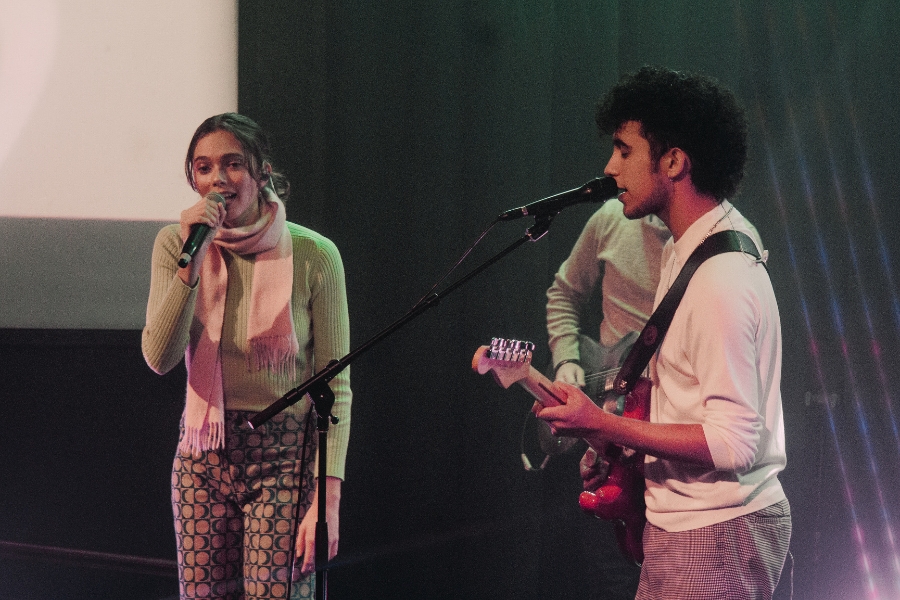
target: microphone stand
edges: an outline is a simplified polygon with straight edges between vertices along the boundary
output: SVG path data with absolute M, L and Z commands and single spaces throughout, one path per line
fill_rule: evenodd
M 305 382 L 289 391 L 282 397 L 248 420 L 248 425 L 255 429 L 285 409 L 299 401 L 305 394 L 309 394 L 316 414 L 317 430 L 319 435 L 318 494 L 318 507 L 315 544 L 316 600 L 324 600 L 327 596 L 327 568 L 329 541 L 326 515 L 327 467 L 327 434 L 329 423 L 336 424 L 339 420 L 330 413 L 336 399 L 328 383 L 354 360 L 407 323 L 438 304 L 440 300 L 528 241 L 537 241 L 546 234 L 554 217 L 559 213 L 558 209 L 534 214 L 535 222 L 522 237 L 441 292 L 429 294 L 403 316 L 344 357 L 330 361 L 325 368 Z

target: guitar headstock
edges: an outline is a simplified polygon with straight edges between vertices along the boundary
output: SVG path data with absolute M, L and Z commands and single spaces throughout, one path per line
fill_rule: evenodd
M 473 357 L 472 368 L 481 375 L 491 371 L 495 379 L 504 389 L 528 376 L 535 345 L 531 342 L 498 338 L 493 338 L 490 345 L 480 347 Z

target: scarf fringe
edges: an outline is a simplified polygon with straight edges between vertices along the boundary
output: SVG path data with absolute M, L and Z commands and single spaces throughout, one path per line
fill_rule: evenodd
M 190 426 L 185 424 L 183 437 L 179 444 L 178 449 L 179 453 L 184 454 L 189 453 L 192 455 L 198 454 L 204 451 L 224 449 L 224 422 L 213 422 L 205 421 L 202 427 Z
M 288 377 L 292 380 L 296 378 L 296 359 L 299 352 L 299 345 L 295 336 L 291 335 L 257 338 L 250 341 L 250 350 L 248 354 L 249 368 L 256 371 L 266 369 L 275 374 L 282 377 Z

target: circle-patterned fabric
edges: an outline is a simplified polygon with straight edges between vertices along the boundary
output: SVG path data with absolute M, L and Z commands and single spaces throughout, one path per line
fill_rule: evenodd
M 226 440 L 224 450 L 175 454 L 172 476 L 172 496 L 181 592 L 181 598 L 241 600 L 285 599 L 286 595 L 295 528 L 295 519 L 302 520 L 311 503 L 314 492 L 314 455 L 317 441 L 308 418 L 300 420 L 290 414 L 280 413 L 258 428 L 250 429 L 246 422 L 254 413 L 243 411 L 225 411 Z M 291 599 L 313 598 L 314 575 L 303 578 L 298 568 L 293 568 Z

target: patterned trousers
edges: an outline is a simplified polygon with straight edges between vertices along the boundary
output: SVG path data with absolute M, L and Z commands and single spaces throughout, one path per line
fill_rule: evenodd
M 789 546 L 791 531 L 790 507 L 787 499 L 745 516 L 697 529 L 680 532 L 667 532 L 648 523 L 644 532 L 645 559 L 643 563 L 636 600 L 770 600 L 780 577 Z
M 288 575 L 291 567 L 293 582 L 290 599 L 313 598 L 314 576 L 302 577 L 291 556 L 295 532 L 295 517 L 302 519 L 312 500 L 314 492 L 314 454 L 317 440 L 314 427 L 307 427 L 311 420 L 302 421 L 292 415 L 281 413 L 253 431 L 245 424 L 254 413 L 242 411 L 225 411 L 226 448 L 192 455 L 177 453 L 173 462 L 172 493 L 181 599 L 257 600 L 286 598 Z M 296 506 L 302 488 L 303 496 L 300 507 Z

